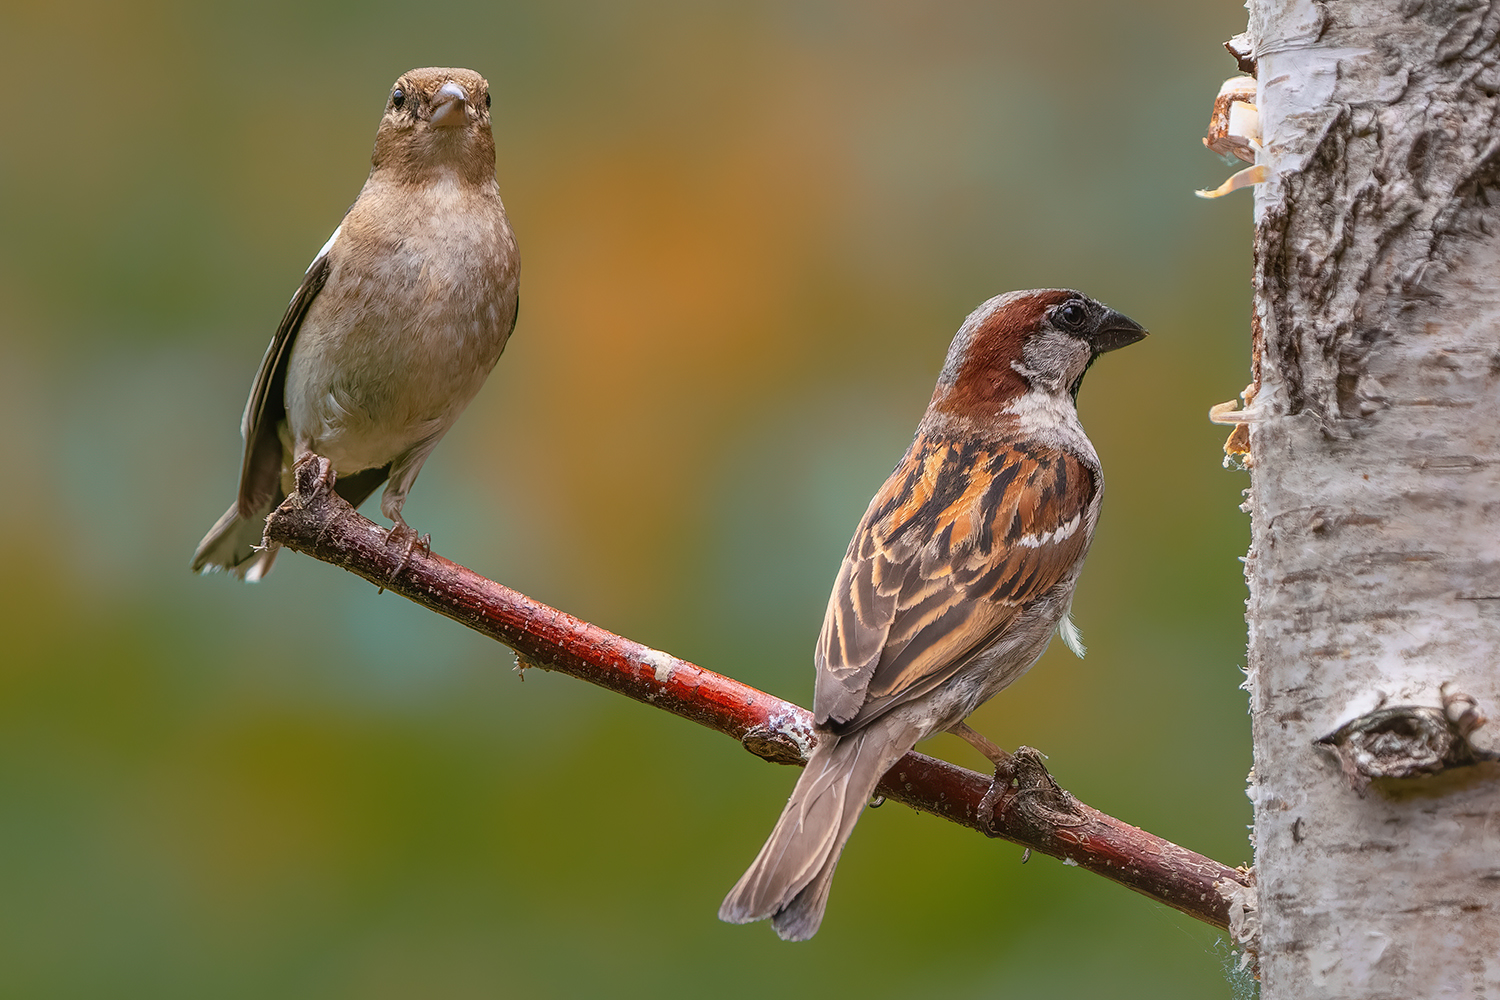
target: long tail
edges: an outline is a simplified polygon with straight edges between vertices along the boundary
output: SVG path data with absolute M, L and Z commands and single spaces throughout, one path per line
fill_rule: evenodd
M 921 734 L 915 726 L 889 715 L 842 739 L 823 732 L 776 825 L 754 862 L 726 897 L 718 913 L 721 920 L 744 923 L 771 917 L 778 935 L 785 940 L 805 940 L 816 934 L 825 910 L 832 877 L 843 848 L 867 802 L 883 774 L 916 743 Z

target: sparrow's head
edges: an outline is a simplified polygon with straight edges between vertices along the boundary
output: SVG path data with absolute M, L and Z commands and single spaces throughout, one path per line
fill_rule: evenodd
M 393 170 L 402 181 L 423 182 L 442 172 L 456 173 L 460 179 L 483 183 L 494 179 L 494 143 L 491 129 L 489 84 L 479 73 L 463 68 L 422 68 L 403 73 L 391 89 L 377 135 L 372 162 L 375 170 Z
M 1011 292 L 990 299 L 969 315 L 952 342 L 930 408 L 957 416 L 982 416 L 1000 413 L 1009 403 L 1028 392 L 1076 396 L 1086 370 L 1100 354 L 1134 343 L 1147 335 L 1145 329 L 1127 317 L 1078 292 L 1059 289 L 1042 289 Z

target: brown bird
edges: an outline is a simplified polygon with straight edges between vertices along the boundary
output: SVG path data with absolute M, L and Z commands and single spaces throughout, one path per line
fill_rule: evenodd
M 502 352 L 518 315 L 519 255 L 496 182 L 488 82 L 472 70 L 452 68 L 413 69 L 395 82 L 378 128 L 369 177 L 333 235 L 313 261 L 284 315 L 255 378 L 242 420 L 244 447 L 238 499 L 201 541 L 191 566 L 195 570 L 222 568 L 251 581 L 269 572 L 278 547 L 262 544 L 266 516 L 290 492 L 292 465 L 312 453 L 330 460 L 340 494 L 356 507 L 385 482 L 381 511 L 393 522 L 392 533 L 413 543 L 417 535 L 402 518 L 403 504 L 424 462 L 482 385 Z
M 739 924 L 769 917 L 783 940 L 806 940 L 819 929 L 839 855 L 882 775 L 920 741 L 945 730 L 965 737 L 1001 768 L 1009 756 L 963 724 L 968 715 L 1034 665 L 1059 629 L 1070 648 L 1083 653 L 1067 613 L 1099 513 L 1103 484 L 1099 460 L 1078 419 L 1074 402 L 1085 372 L 1100 354 L 1136 342 L 1147 334 L 1137 323 L 1074 290 L 1029 290 L 996 296 L 977 308 L 958 330 L 913 443 L 870 504 L 848 548 L 834 585 L 815 652 L 816 745 L 769 840 L 720 907 L 719 918 Z

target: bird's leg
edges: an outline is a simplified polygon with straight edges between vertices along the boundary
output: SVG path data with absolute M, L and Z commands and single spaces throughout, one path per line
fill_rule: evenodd
M 400 561 L 390 574 L 388 582 L 393 582 L 402 570 L 407 566 L 414 551 L 419 547 L 425 555 L 431 555 L 430 534 L 420 534 L 408 525 L 402 517 L 398 508 L 391 516 L 393 521 L 392 527 L 388 530 L 387 545 L 394 541 L 397 545 L 405 544 Z
M 1011 783 L 1014 772 L 1014 756 L 970 727 L 964 722 L 960 722 L 949 731 L 963 739 L 994 764 L 994 773 L 991 783 L 979 805 L 978 816 L 983 832 L 990 837 L 998 836 L 994 821 L 994 814 L 1001 796 Z
M 970 727 L 966 722 L 961 722 L 949 730 L 967 742 L 994 764 L 997 770 L 1003 767 L 1009 770 L 1014 760 L 1013 755 Z
M 423 464 L 443 435 L 445 428 L 428 436 L 392 462 L 389 479 L 381 499 L 381 512 L 393 522 L 387 538 L 388 545 L 393 541 L 405 544 L 405 550 L 401 560 L 387 581 L 392 581 L 408 563 L 414 549 L 420 546 L 424 553 L 431 555 L 430 535 L 420 535 L 403 520 L 402 511 L 407 495 Z
M 400 561 L 389 577 L 387 582 L 393 582 L 398 574 L 406 567 L 415 548 L 420 545 L 426 554 L 430 554 L 430 536 L 421 536 L 404 521 L 402 510 L 409 491 L 421 467 L 441 436 L 441 432 L 422 441 L 392 462 L 390 476 L 381 498 L 381 512 L 393 522 L 387 537 L 387 546 L 392 542 L 404 543 L 404 551 Z

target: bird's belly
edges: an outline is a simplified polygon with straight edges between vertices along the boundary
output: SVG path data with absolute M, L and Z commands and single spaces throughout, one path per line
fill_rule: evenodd
M 946 684 L 941 685 L 921 699 L 928 734 L 946 731 L 969 716 L 980 706 L 1019 678 L 1037 662 L 1048 647 L 1058 624 L 1070 601 L 1076 578 L 1058 585 L 1022 612 L 999 640 L 978 655 Z
M 384 466 L 412 449 L 435 434 L 442 435 L 452 422 L 434 421 L 412 423 L 372 420 L 345 420 L 341 422 L 326 421 L 312 428 L 303 440 L 305 448 L 328 459 L 332 464 L 337 475 L 348 475 L 362 470 Z
M 311 310 L 289 360 L 286 394 L 289 434 L 296 448 L 310 450 L 331 460 L 338 475 L 381 466 L 447 430 L 478 391 L 500 355 L 509 329 L 509 318 L 494 299 L 463 309 L 460 302 L 435 296 L 394 296 L 414 304 L 406 309 L 367 300 L 337 309 Z

